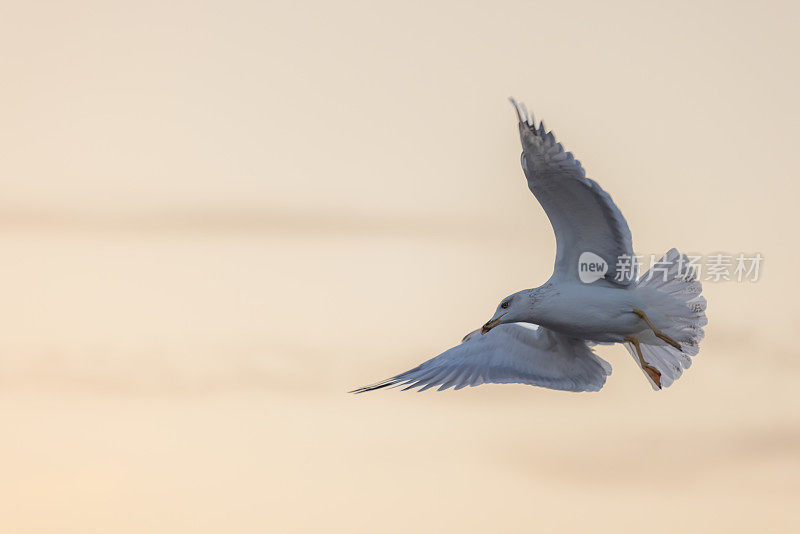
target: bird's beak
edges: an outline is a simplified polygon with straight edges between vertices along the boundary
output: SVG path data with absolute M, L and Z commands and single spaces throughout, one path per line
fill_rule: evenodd
M 481 329 L 481 334 L 485 334 L 495 327 L 499 324 L 500 324 L 500 319 L 507 313 L 502 314 L 496 318 L 491 320 L 484 325 Z

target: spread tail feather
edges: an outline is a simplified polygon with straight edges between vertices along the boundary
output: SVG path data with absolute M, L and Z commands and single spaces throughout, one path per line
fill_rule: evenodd
M 649 305 L 648 314 L 657 315 L 656 323 L 665 326 L 661 327 L 663 333 L 679 343 L 680 349 L 658 341 L 656 337 L 640 339 L 643 359 L 661 372 L 661 388 L 668 387 L 681 376 L 683 371 L 691 366 L 693 356 L 698 354 L 700 341 L 704 336 L 703 328 L 708 322 L 705 312 L 706 308 L 706 301 L 702 294 L 702 285 L 688 257 L 672 248 L 636 282 L 636 286 Z M 639 360 L 634 346 L 630 343 L 624 343 L 638 365 Z M 660 389 L 650 376 L 644 372 L 654 389 Z

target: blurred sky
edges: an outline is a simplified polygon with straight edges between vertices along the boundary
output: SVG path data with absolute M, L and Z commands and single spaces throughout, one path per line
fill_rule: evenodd
M 0 444 L 2 514 L 17 532 L 220 532 L 383 530 L 460 531 L 549 529 L 624 532 L 794 531 L 799 526 L 792 505 L 800 495 L 800 404 L 793 394 L 799 354 L 791 335 L 799 326 L 794 268 L 800 263 L 795 226 L 799 185 L 795 151 L 800 138 L 798 39 L 800 9 L 792 2 L 146 2 L 10 2 L 0 6 L 0 98 L 0 243 L 4 251 L 0 305 L 0 418 L 11 437 Z M 706 283 L 710 324 L 696 364 L 669 390 L 655 395 L 621 346 L 598 349 L 615 367 L 605 390 L 595 395 L 573 395 L 520 386 L 487 386 L 458 393 L 345 395 L 347 390 L 407 369 L 450 346 L 489 317 L 501 297 L 549 277 L 555 252 L 552 230 L 522 177 L 511 95 L 525 101 L 622 207 L 639 253 L 760 253 L 765 257 L 758 283 Z

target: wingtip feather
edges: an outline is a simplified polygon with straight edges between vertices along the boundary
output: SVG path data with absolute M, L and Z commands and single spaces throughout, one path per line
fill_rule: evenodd
M 513 104 L 518 120 L 521 125 L 525 125 L 535 133 L 539 133 L 543 128 L 540 120 L 540 125 L 537 129 L 535 115 L 529 112 L 524 102 L 521 102 L 512 97 L 508 97 L 509 101 Z
M 509 97 L 509 101 L 511 102 L 514 107 L 519 123 L 522 124 L 526 122 L 527 118 L 524 111 L 522 107 L 513 97 Z

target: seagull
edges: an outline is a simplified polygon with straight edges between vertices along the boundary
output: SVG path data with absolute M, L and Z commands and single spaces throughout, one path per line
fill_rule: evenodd
M 638 275 L 629 227 L 619 208 L 597 182 L 586 177 L 582 164 L 563 148 L 540 120 L 539 125 L 523 104 L 509 98 L 516 111 L 522 148 L 521 163 L 529 188 L 546 213 L 556 236 L 556 255 L 553 275 L 541 286 L 516 292 L 501 300 L 492 318 L 480 328 L 466 335 L 460 344 L 412 369 L 350 393 L 361 393 L 388 387 L 424 390 L 437 387 L 439 391 L 489 383 L 504 384 L 516 383 L 574 392 L 601 390 L 612 367 L 593 352 L 593 345 L 623 343 L 654 390 L 669 387 L 691 364 L 704 334 L 706 302 L 698 276 L 688 257 L 672 248 L 642 276 Z

